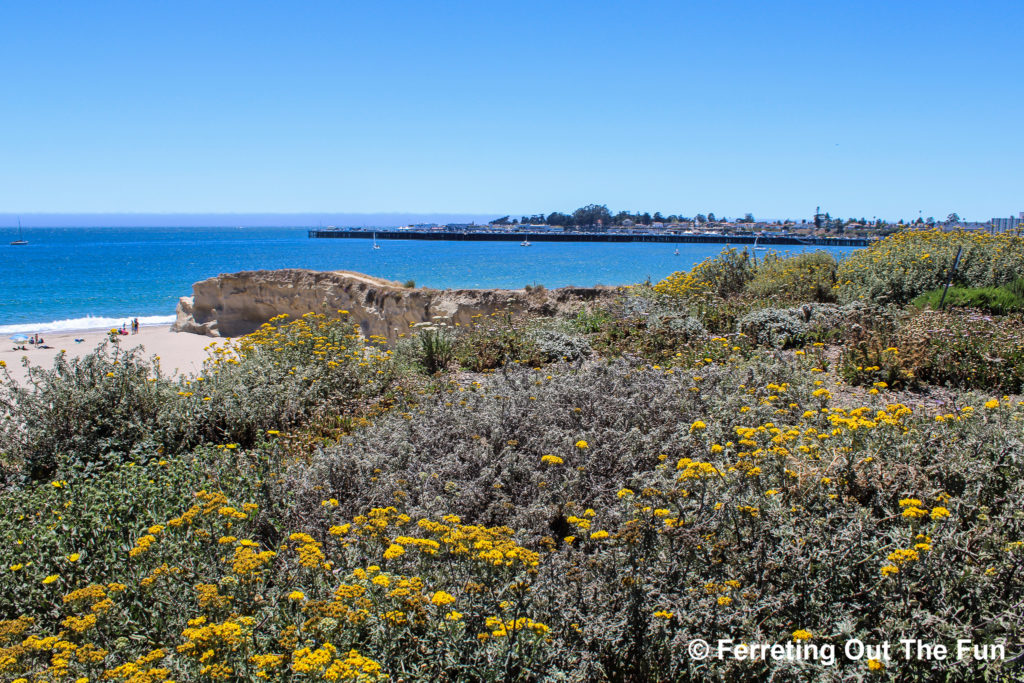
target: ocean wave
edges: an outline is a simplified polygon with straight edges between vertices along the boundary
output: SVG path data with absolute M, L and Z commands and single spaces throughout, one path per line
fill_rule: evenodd
M 110 317 L 102 317 L 86 316 L 84 317 L 36 323 L 21 323 L 6 325 L 0 325 L 0 335 L 20 333 L 55 332 L 119 328 L 123 324 L 128 324 L 136 316 Z M 171 324 L 177 317 L 173 315 L 166 316 L 137 316 L 141 325 L 150 325 Z

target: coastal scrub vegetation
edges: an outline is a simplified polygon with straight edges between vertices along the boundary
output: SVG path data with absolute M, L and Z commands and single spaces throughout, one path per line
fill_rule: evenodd
M 525 317 L 508 311 L 478 317 L 469 325 L 432 324 L 412 329 L 393 349 L 358 336 L 345 314 L 273 320 L 253 335 L 214 347 L 200 376 L 170 379 L 161 374 L 158 361 L 113 343 L 78 361 L 60 359 L 53 371 L 33 369 L 24 388 L 0 381 L 3 509 L 0 513 L 0 677 L 11 681 L 483 680 L 500 681 L 855 680 L 1014 680 L 1020 673 L 1024 579 L 1024 319 L 962 304 L 939 311 L 903 305 L 947 276 L 941 258 L 930 276 L 918 264 L 884 296 L 870 293 L 888 273 L 865 256 L 837 263 L 825 254 L 754 256 L 731 250 L 652 286 L 632 286 L 565 317 Z M 691 658 L 686 646 L 694 638 L 838 647 L 837 665 Z M 843 642 L 899 639 L 1003 646 L 1006 658 L 961 662 L 842 656 Z M 991 268 L 963 285 L 1001 286 L 1014 278 L 995 273 L 1020 245 L 981 239 Z M 929 234 L 893 237 L 880 251 L 942 246 Z
M 920 295 L 944 285 L 952 273 L 954 283 L 967 287 L 997 287 L 1012 282 L 1024 272 L 1024 239 L 1008 233 L 990 234 L 979 232 L 944 232 L 937 230 L 915 230 L 902 232 L 875 243 L 844 260 L 837 275 L 839 301 L 866 300 L 881 303 L 905 304 Z M 962 257 L 954 274 L 952 269 L 958 253 Z
M 389 351 L 365 343 L 342 311 L 336 318 L 310 314 L 296 320 L 272 319 L 252 335 L 212 346 L 201 375 L 171 380 L 160 372 L 159 358 L 143 356 L 139 348 L 123 349 L 115 333 L 92 354 L 71 360 L 59 354 L 52 369 L 29 367 L 26 385 L 18 386 L 9 380 L 0 384 L 0 409 L 7 418 L 0 422 L 0 441 L 6 466 L 16 465 L 33 480 L 67 475 L 66 469 L 91 473 L 113 465 L 184 452 L 205 443 L 231 444 L 233 448 L 249 448 L 265 438 L 266 431 L 314 423 L 325 415 L 359 415 L 373 410 L 376 402 L 385 401 L 390 379 Z

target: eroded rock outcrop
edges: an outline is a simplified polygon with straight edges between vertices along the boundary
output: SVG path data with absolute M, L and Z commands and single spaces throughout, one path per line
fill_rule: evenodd
M 498 311 L 530 312 L 546 316 L 578 309 L 583 303 L 612 294 L 616 290 L 606 287 L 580 288 L 573 287 L 538 291 L 485 289 L 441 290 L 406 288 L 396 283 L 348 271 L 316 271 L 297 269 L 268 271 L 250 271 L 221 275 L 193 284 L 193 297 L 182 297 L 178 304 L 177 319 L 172 328 L 176 331 L 224 337 L 234 337 L 250 333 L 273 317 L 282 314 L 298 317 L 310 312 L 334 315 L 340 310 L 346 310 L 365 336 L 379 335 L 392 343 L 413 324 L 441 320 L 466 325 L 478 314 L 488 315 Z

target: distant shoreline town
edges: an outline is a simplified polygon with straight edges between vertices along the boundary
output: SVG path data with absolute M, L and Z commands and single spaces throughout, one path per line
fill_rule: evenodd
M 609 235 L 632 236 L 668 236 L 796 238 L 837 238 L 871 240 L 880 238 L 907 228 L 935 228 L 947 231 L 963 230 L 996 233 L 1021 230 L 1024 226 L 1024 212 L 1020 212 L 1017 217 L 993 218 L 986 222 L 964 221 L 955 212 L 942 221 L 929 217 L 907 222 L 902 219 L 894 223 L 879 218 L 838 218 L 818 209 L 811 219 L 757 220 L 750 212 L 741 218 L 719 218 L 713 213 L 684 216 L 625 212 L 611 213 L 605 205 L 590 204 L 569 214 L 558 212 L 513 218 L 507 215 L 484 223 L 414 223 L 386 230 L 387 232 L 481 234 L 499 235 L 524 233 L 537 236 L 557 234 L 587 236 Z M 328 236 L 319 233 L 365 231 L 372 228 L 339 228 L 329 226 L 310 231 L 310 236 Z
M 697 243 L 714 243 L 758 246 L 763 245 L 841 247 L 866 247 L 878 238 L 835 236 L 800 236 L 788 234 L 763 233 L 681 232 L 666 230 L 656 232 L 644 229 L 619 228 L 601 232 L 573 230 L 567 231 L 559 227 L 526 225 L 524 230 L 498 229 L 481 226 L 455 224 L 432 228 L 425 226 L 412 226 L 396 229 L 341 228 L 312 229 L 308 231 L 308 238 L 346 238 L 386 240 L 476 241 L 509 242 L 521 241 L 521 246 L 529 246 L 534 242 L 602 242 L 620 243 L 637 242 L 682 244 Z
M 933 228 L 948 231 L 974 231 L 992 233 L 1019 231 L 1024 227 L 1024 211 L 1016 217 L 991 219 L 988 223 L 964 221 L 956 214 L 951 214 L 943 221 L 920 218 L 913 222 L 835 218 L 818 210 L 812 219 L 759 221 L 751 214 L 732 220 L 716 218 L 715 213 L 699 214 L 691 218 L 671 215 L 620 212 L 614 215 L 603 205 L 588 205 L 568 214 L 558 212 L 513 218 L 507 215 L 484 224 L 472 223 L 416 223 L 389 229 L 380 229 L 331 226 L 309 230 L 309 238 L 355 238 L 372 236 L 382 239 L 438 239 L 496 241 L 524 240 L 551 241 L 655 242 L 734 242 L 740 244 L 752 243 L 824 246 L 865 246 L 873 241 L 907 228 Z

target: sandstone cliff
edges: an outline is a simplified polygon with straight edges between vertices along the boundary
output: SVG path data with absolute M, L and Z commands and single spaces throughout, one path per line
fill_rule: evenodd
M 335 314 L 339 310 L 347 310 L 365 336 L 378 335 L 392 342 L 412 324 L 443 321 L 468 325 L 474 315 L 503 311 L 528 312 L 547 315 L 574 310 L 585 302 L 610 295 L 615 289 L 605 287 L 583 288 L 566 288 L 528 292 L 524 290 L 438 290 L 405 288 L 396 283 L 348 271 L 315 271 L 299 269 L 251 271 L 221 275 L 193 284 L 193 297 L 181 297 L 173 330 L 214 336 L 233 337 L 250 333 L 274 316 L 281 314 L 297 317 L 309 312 Z

